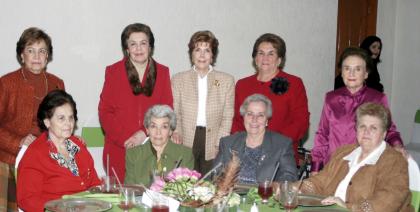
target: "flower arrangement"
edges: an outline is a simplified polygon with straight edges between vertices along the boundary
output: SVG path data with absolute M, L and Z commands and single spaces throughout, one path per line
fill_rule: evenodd
M 201 174 L 194 170 L 191 170 L 187 168 L 180 167 L 175 169 L 168 173 L 165 178 L 160 177 L 156 178 L 150 189 L 154 191 L 159 192 L 166 195 L 176 199 L 181 202 L 181 205 L 193 207 L 204 207 L 211 206 L 213 202 L 216 192 L 217 187 L 209 181 L 204 181 L 198 182 L 201 176 Z M 238 205 L 240 202 L 240 197 L 235 192 L 229 199 L 228 204 L 229 206 Z M 227 200 L 228 196 L 225 196 L 225 200 Z
M 234 153 L 232 159 L 225 168 L 222 174 L 216 179 L 215 184 L 211 183 L 211 182 L 200 179 L 201 174 L 194 170 L 191 170 L 187 168 L 177 168 L 171 171 L 164 178 L 160 177 L 156 178 L 150 189 L 176 199 L 181 202 L 181 205 L 194 208 L 203 207 L 212 207 L 221 204 L 225 204 L 230 207 L 240 204 L 240 196 L 232 191 L 236 182 L 240 164 L 239 159 Z

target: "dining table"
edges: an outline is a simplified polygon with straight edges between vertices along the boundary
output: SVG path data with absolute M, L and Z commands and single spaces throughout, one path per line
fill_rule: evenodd
M 93 194 L 88 191 L 77 193 L 76 194 L 68 195 L 63 196 L 62 200 L 83 199 L 95 200 L 99 200 L 107 202 L 112 204 L 112 207 L 105 211 L 114 212 L 120 212 L 125 211 L 118 207 L 119 199 L 118 194 Z M 322 212 L 320 211 L 329 212 L 341 212 L 350 211 L 346 209 L 337 205 L 330 205 L 328 206 L 299 206 L 292 211 L 297 212 Z M 255 204 L 259 212 L 274 212 L 285 211 L 279 204 Z M 225 212 L 234 212 L 238 211 L 247 212 L 251 211 L 252 203 L 244 201 L 244 203 L 242 200 L 240 205 L 236 207 L 225 208 Z M 132 212 L 136 212 L 151 211 L 151 208 L 141 204 L 141 195 L 136 198 L 137 205 L 128 211 Z M 209 211 L 213 211 L 213 209 L 201 209 L 187 208 L 182 206 L 177 210 L 180 212 L 196 212 L 202 211 L 204 212 Z

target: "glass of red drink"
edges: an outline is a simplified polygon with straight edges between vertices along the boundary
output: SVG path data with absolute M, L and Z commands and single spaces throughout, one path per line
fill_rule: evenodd
M 265 181 L 260 182 L 258 188 L 258 193 L 259 195 L 262 199 L 262 203 L 264 204 L 268 203 L 268 199 L 273 195 L 273 188 L 272 184 L 269 180 L 265 180 Z
M 281 183 L 280 190 L 280 201 L 286 211 L 290 212 L 298 206 L 298 189 L 294 186 L 293 186 L 292 182 L 286 181 L 285 181 Z
M 161 197 L 162 198 L 157 198 L 153 199 L 152 212 L 169 212 L 169 206 L 168 199 Z
M 135 207 L 136 200 L 135 199 L 135 190 L 131 188 L 123 187 L 120 190 L 120 201 L 118 205 L 118 207 L 122 209 L 124 211 L 128 211 L 133 208 Z

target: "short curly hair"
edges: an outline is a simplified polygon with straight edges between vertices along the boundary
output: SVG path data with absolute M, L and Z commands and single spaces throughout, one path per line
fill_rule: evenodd
M 362 117 L 366 116 L 370 116 L 375 117 L 381 120 L 381 125 L 384 131 L 386 131 L 390 128 L 391 122 L 391 118 L 390 111 L 386 107 L 381 104 L 370 102 L 361 105 L 357 108 L 356 113 L 356 117 L 357 125 L 359 125 L 359 122 Z
M 272 117 L 272 103 L 270 99 L 264 95 L 260 94 L 254 94 L 249 96 L 244 100 L 244 101 L 240 107 L 240 113 L 242 117 L 246 114 L 248 107 L 252 102 L 260 102 L 264 103 L 266 107 L 266 111 L 265 114 L 268 120 L 269 119 Z
M 47 61 L 48 63 L 52 61 L 53 57 L 53 49 L 52 42 L 50 36 L 40 29 L 35 27 L 31 27 L 27 29 L 22 33 L 22 34 L 16 45 L 16 58 L 20 65 L 23 65 L 24 63 L 21 57 L 21 55 L 23 52 L 26 46 L 42 41 L 44 41 L 47 47 L 48 55 Z
M 218 48 L 219 43 L 217 38 L 215 36 L 211 31 L 206 30 L 204 31 L 199 31 L 193 34 L 191 38 L 190 39 L 188 46 L 189 50 L 188 51 L 191 64 L 193 65 L 192 56 L 193 51 L 198 43 L 202 42 L 207 43 L 209 44 L 212 52 L 212 61 L 211 65 L 215 65 L 217 57 L 219 51 Z
M 284 40 L 279 36 L 275 34 L 270 33 L 266 33 L 262 35 L 255 41 L 253 48 L 252 54 L 252 58 L 255 60 L 256 55 L 257 57 L 258 48 L 261 43 L 266 42 L 270 43 L 276 50 L 276 52 L 279 58 L 281 58 L 281 62 L 278 67 L 282 69 L 284 68 L 286 60 L 286 45 Z
M 148 110 L 145 115 L 143 124 L 146 129 L 150 127 L 152 117 L 157 118 L 168 118 L 169 120 L 170 129 L 173 131 L 176 129 L 176 116 L 173 110 L 167 105 L 155 105 L 148 109 Z
M 63 90 L 53 90 L 46 95 L 40 104 L 38 110 L 37 115 L 37 119 L 38 125 L 42 132 L 43 131 L 47 131 L 48 129 L 44 123 L 45 118 L 46 119 L 51 119 L 51 118 L 54 114 L 56 108 L 62 106 L 66 104 L 70 105 L 73 111 L 73 115 L 75 122 L 75 126 L 76 128 L 76 123 L 78 119 L 77 116 L 77 111 L 76 104 L 71 95 L 66 92 Z

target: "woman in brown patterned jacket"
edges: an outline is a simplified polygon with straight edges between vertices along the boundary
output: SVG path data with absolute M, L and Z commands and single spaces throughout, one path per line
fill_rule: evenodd
M 341 148 L 336 151 L 332 159 L 320 173 L 305 180 L 301 189 L 302 193 L 310 193 L 327 196 L 323 203 L 328 204 L 335 203 L 354 211 L 414 211 L 410 204 L 411 196 L 409 189 L 408 169 L 407 160 L 398 152 L 384 142 L 387 130 L 390 125 L 389 111 L 381 105 L 374 103 L 366 103 L 358 107 L 356 114 L 357 123 L 356 126 L 358 144 L 348 145 Z

